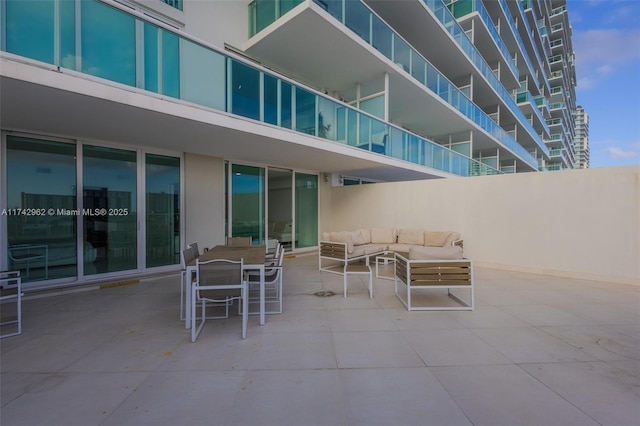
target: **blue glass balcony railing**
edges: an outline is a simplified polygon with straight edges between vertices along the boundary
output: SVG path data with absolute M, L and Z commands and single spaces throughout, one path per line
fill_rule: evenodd
M 401 67 L 423 85 L 434 92 L 442 99 L 487 132 L 524 161 L 534 167 L 537 163 L 534 157 L 480 108 L 467 98 L 461 90 L 450 81 L 387 24 L 360 1 L 338 0 L 313 0 L 326 9 L 333 16 L 388 58 Z M 445 27 L 450 28 L 455 25 L 459 32 L 455 32 L 454 38 L 462 45 L 466 46 L 469 56 L 478 58 L 479 54 L 448 9 L 438 0 L 438 12 L 442 17 L 441 22 L 447 22 Z M 514 101 L 501 84 L 497 83 L 494 87 L 515 113 L 524 117 Z M 495 83 L 497 79 L 485 61 L 481 59 L 485 76 Z M 546 146 L 541 146 L 541 150 L 546 150 Z
M 519 72 L 511 55 L 498 32 L 488 12 L 480 0 L 458 0 L 448 6 L 454 17 L 458 18 L 472 12 L 477 12 L 493 39 L 510 69 L 516 78 L 519 79 Z
M 482 56 L 457 22 L 455 18 L 441 0 L 422 0 L 425 5 L 430 9 L 443 26 L 452 36 L 457 43 L 479 70 L 505 104 L 514 115 L 522 127 L 527 131 L 541 151 L 548 154 L 548 149 L 542 140 L 521 111 L 517 106 L 514 100 L 490 68 Z
M 0 46 L 7 52 L 157 94 L 303 133 L 461 176 L 502 173 L 495 169 L 314 91 L 290 80 L 183 35 L 119 4 L 93 0 L 27 2 L 22 0 L 4 0 Z

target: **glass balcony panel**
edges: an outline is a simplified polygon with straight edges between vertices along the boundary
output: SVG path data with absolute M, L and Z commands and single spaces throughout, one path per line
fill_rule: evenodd
M 136 86 L 135 19 L 131 16 L 123 13 L 98 1 L 82 1 L 81 6 L 81 38 L 82 72 L 131 86 Z M 26 2 L 30 5 L 35 2 Z
M 339 21 L 344 23 L 343 16 L 343 0 L 320 0 L 315 2 L 318 4 L 330 14 L 336 18 Z
M 6 51 L 12 53 L 52 64 L 55 64 L 54 49 L 54 3 L 49 1 L 38 1 L 6 0 L 5 7 L 7 17 L 5 33 Z
M 280 126 L 285 128 L 292 129 L 293 117 L 293 108 L 292 104 L 293 96 L 293 87 L 291 84 L 284 81 L 280 81 Z
M 393 55 L 392 49 L 393 47 L 393 33 L 389 27 L 376 16 L 372 15 L 372 44 L 374 48 L 383 54 L 386 58 L 392 59 Z
M 155 25 L 145 22 L 143 31 L 144 57 L 144 81 L 140 85 L 143 89 L 158 93 L 159 91 L 159 51 L 158 40 L 161 33 L 160 29 Z
M 345 4 L 345 25 L 368 43 L 371 43 L 370 30 L 370 17 L 371 13 L 363 4 L 358 1 L 347 1 Z
M 301 88 L 297 87 L 295 88 L 296 110 L 296 130 L 311 135 L 316 135 L 316 99 L 315 95 Z
M 226 64 L 225 57 L 198 44 L 181 38 L 182 69 L 183 77 L 181 96 L 182 99 L 201 105 L 213 108 L 219 110 L 225 110 L 226 101 L 225 78 L 225 70 Z M 246 83 L 241 83 L 244 89 Z M 254 86 L 250 89 L 255 90 Z
M 410 64 L 411 50 L 408 44 L 403 40 L 399 37 L 394 37 L 394 54 L 393 61 L 407 72 L 410 72 Z
M 162 53 L 162 86 L 159 93 L 161 93 L 176 98 L 180 98 L 180 50 L 180 37 L 168 31 L 162 31 L 162 43 L 161 47 Z
M 359 134 L 358 147 L 368 150 L 371 150 L 371 131 L 372 119 L 368 116 L 364 115 L 360 115 L 360 127 Z
M 278 17 L 276 14 L 276 0 L 259 0 L 254 3 L 255 23 L 255 34 L 261 31 L 276 20 Z
M 337 138 L 336 132 L 337 126 L 337 117 L 338 105 L 330 100 L 325 98 L 320 97 L 318 100 L 318 136 L 327 139 L 335 141 Z
M 278 80 L 274 77 L 265 74 L 264 77 L 263 87 L 264 92 L 263 97 L 263 121 L 274 125 L 278 125 Z
M 230 108 L 232 113 L 257 120 L 260 120 L 260 85 L 259 81 L 260 73 L 257 69 L 248 66 L 232 59 L 231 64 L 231 79 L 230 83 L 231 99 L 231 103 Z
M 412 50 L 411 63 L 411 73 L 413 77 L 417 80 L 424 86 L 426 82 L 426 61 L 418 54 Z
M 349 108 L 346 114 L 346 130 L 347 144 L 353 146 L 357 146 L 358 122 L 358 115 L 357 111 Z
M 77 69 L 76 53 L 76 31 L 75 8 L 74 2 L 70 1 L 62 1 L 59 3 L 60 25 L 60 56 L 58 64 L 63 67 L 71 69 Z
M 280 16 L 281 16 L 288 12 L 295 7 L 303 2 L 303 0 L 280 0 Z

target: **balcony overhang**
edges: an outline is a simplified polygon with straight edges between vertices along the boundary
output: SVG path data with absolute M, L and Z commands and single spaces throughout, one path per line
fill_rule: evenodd
M 261 164 L 292 169 L 343 174 L 378 181 L 395 181 L 450 177 L 454 175 L 337 143 L 176 100 L 78 73 L 31 61 L 3 53 L 0 57 L 0 86 L 2 90 L 0 101 L 0 122 L 3 130 L 39 134 L 92 142 L 104 142 L 214 156 L 234 161 Z
M 245 53 L 267 67 L 275 70 L 317 90 L 340 94 L 353 93 L 357 83 L 383 82 L 385 73 L 389 75 L 389 102 L 390 120 L 395 123 L 401 123 L 403 127 L 433 140 L 447 140 L 448 136 L 473 131 L 474 151 L 500 148 L 494 138 L 449 105 L 396 64 L 372 47 L 316 4 L 310 1 L 300 4 L 250 39 L 243 47 Z M 531 167 L 505 148 L 503 159 L 514 159 L 524 168 Z M 453 67 L 461 65 L 466 60 L 461 53 L 450 60 Z M 439 29 L 433 32 L 444 38 L 445 34 Z M 424 6 L 417 4 L 425 14 Z

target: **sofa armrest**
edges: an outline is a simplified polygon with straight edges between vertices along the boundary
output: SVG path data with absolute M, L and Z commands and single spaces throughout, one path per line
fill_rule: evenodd
M 329 241 L 320 241 L 319 249 L 319 253 L 320 257 L 326 258 L 330 258 L 338 260 L 346 260 L 347 256 L 347 244 L 345 243 Z
M 462 248 L 463 248 L 463 239 L 457 239 L 459 240 L 454 240 L 452 243 L 453 246 L 458 246 Z

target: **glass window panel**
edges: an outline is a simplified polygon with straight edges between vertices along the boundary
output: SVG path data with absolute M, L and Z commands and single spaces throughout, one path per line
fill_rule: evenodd
M 318 246 L 318 176 L 296 172 L 295 177 L 296 188 L 295 199 L 295 246 L 298 248 Z
M 176 264 L 180 263 L 180 158 L 150 154 L 146 154 L 145 168 L 146 196 L 146 266 L 151 267 Z
M 85 257 L 84 266 L 84 275 L 137 269 L 137 179 L 136 152 L 132 151 L 85 145 L 83 149 L 83 195 L 84 209 L 94 213 L 83 215 L 84 241 L 96 249 L 95 259 Z
M 168 31 L 162 30 L 162 47 L 162 88 L 161 93 L 176 98 L 180 98 L 180 93 L 181 89 L 180 84 L 180 38 L 176 35 Z
M 136 85 L 135 46 L 135 21 L 133 17 L 97 1 L 84 1 L 80 3 L 82 8 L 81 22 L 82 60 L 82 72 L 92 75 L 132 86 Z
M 5 0 L 6 19 L 6 48 L 8 52 L 45 62 L 51 64 L 55 64 L 54 51 L 54 1 L 39 1 Z
M 13 136 L 7 136 L 7 208 L 12 209 L 28 209 L 32 212 L 40 212 L 44 214 L 16 215 L 7 215 L 8 268 L 20 270 L 24 282 L 77 276 L 77 266 L 76 207 L 76 148 L 75 144 L 42 140 Z M 91 257 L 94 252 L 92 246 L 85 246 L 85 257 Z
M 259 71 L 242 63 L 232 60 L 231 92 L 232 98 L 231 103 L 232 113 L 254 119 L 259 120 L 260 116 L 260 86 L 259 79 L 260 75 Z
M 224 111 L 226 102 L 225 93 L 226 82 L 225 79 L 225 57 L 220 54 L 195 43 L 182 39 L 182 80 L 181 84 L 182 90 L 182 99 L 201 105 Z
M 293 239 L 292 229 L 293 223 L 293 210 L 292 206 L 293 202 L 293 182 L 292 177 L 294 173 L 290 170 L 286 170 L 270 168 L 268 171 L 268 217 L 269 222 L 268 227 L 268 238 L 273 238 L 278 240 L 286 249 L 292 249 Z
M 298 87 L 295 88 L 296 97 L 296 130 L 307 134 L 316 135 L 316 96 L 312 93 Z
M 264 76 L 264 121 L 271 124 L 278 125 L 278 79 L 266 74 Z
M 236 237 L 252 237 L 252 241 L 254 245 L 264 244 L 265 208 L 265 170 L 263 168 L 233 164 L 232 167 L 231 189 L 232 193 L 232 225 L 231 236 Z

